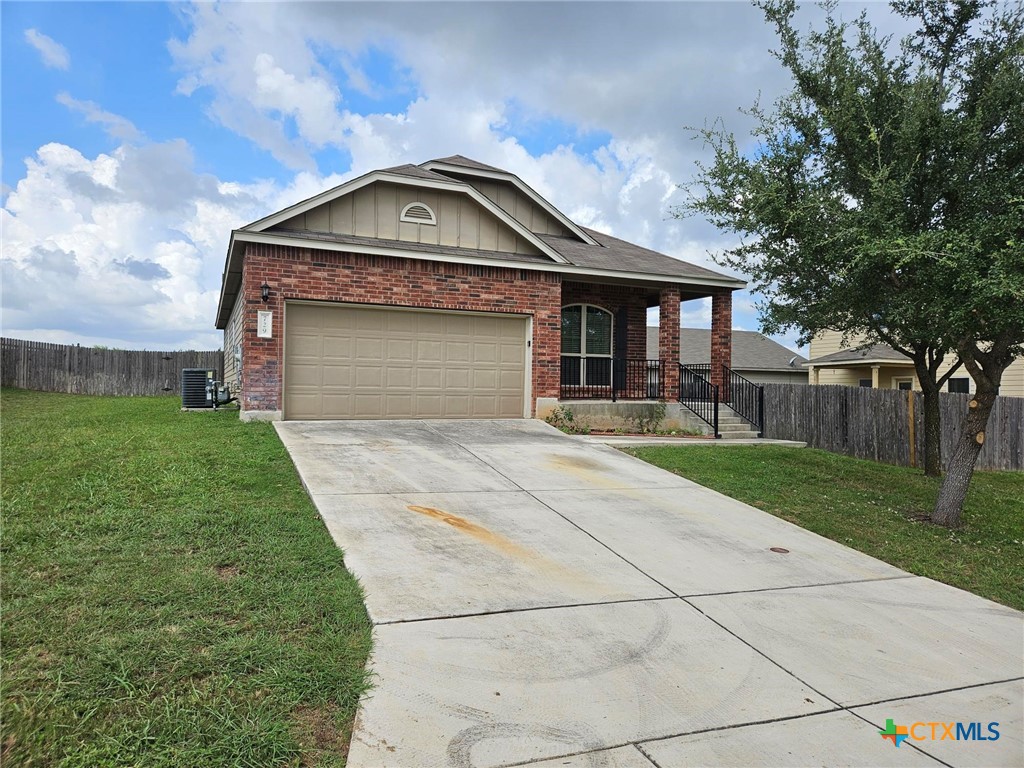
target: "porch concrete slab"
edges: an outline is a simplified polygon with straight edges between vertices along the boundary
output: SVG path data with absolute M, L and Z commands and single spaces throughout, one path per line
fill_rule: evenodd
M 1024 679 L 964 689 L 859 708 L 853 711 L 879 728 L 885 728 L 887 718 L 910 729 L 916 722 L 924 724 L 913 729 L 913 736 L 908 740 L 920 749 L 949 764 L 965 768 L 1018 768 L 1024 764 Z M 971 738 L 947 739 L 941 726 L 937 726 L 935 740 L 928 724 L 933 723 L 963 723 L 965 729 L 976 723 L 980 724 L 976 732 L 989 738 L 983 741 Z M 998 739 L 993 740 L 988 726 L 997 722 Z
M 640 743 L 640 748 L 662 768 L 685 768 L 689 766 L 701 766 L 705 768 L 776 768 L 782 766 L 846 766 L 850 768 L 907 767 L 920 766 L 938 768 L 940 763 L 906 744 L 897 749 L 890 741 L 882 739 L 874 726 L 847 712 L 831 712 L 796 719 L 748 726 L 706 733 L 687 735 L 660 741 Z
M 334 540 L 346 553 L 346 565 L 363 586 L 371 620 L 382 623 L 532 608 L 627 600 L 672 597 L 671 593 L 525 492 L 494 492 L 488 493 L 444 494 L 338 495 L 314 496 L 314 501 Z
M 688 598 L 692 604 L 814 688 L 845 707 L 1011 679 L 1021 674 L 1024 639 L 1024 614 L 930 579 L 916 577 L 820 587 Z
M 688 447 L 700 446 L 707 447 L 722 447 L 748 445 L 769 445 L 799 448 L 806 447 L 807 442 L 777 439 L 761 438 L 714 439 L 708 438 L 681 438 L 646 436 L 586 435 L 579 438 L 586 441 L 617 447 L 636 447 L 650 445 L 668 445 Z
M 433 431 L 424 423 L 410 422 L 351 421 L 347 422 L 276 422 L 274 426 L 296 465 L 303 483 L 312 495 L 451 491 L 459 492 L 516 490 L 512 483 L 463 448 Z
M 702 488 L 680 489 L 537 491 L 534 495 L 680 596 L 910 576 L 906 572 L 824 538 L 723 495 Z M 773 553 L 772 547 L 785 548 L 789 553 Z
M 564 757 L 560 757 L 527 763 L 530 768 L 657 768 L 654 763 L 644 756 L 635 745 L 631 745 L 605 750 L 600 750 Z
M 352 766 L 498 766 L 610 748 L 646 739 L 834 709 L 832 704 L 678 599 L 563 608 L 378 626 L 372 663 L 376 686 L 363 703 L 348 757 Z

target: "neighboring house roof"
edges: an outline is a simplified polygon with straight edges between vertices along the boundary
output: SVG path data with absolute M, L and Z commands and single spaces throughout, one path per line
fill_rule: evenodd
M 859 365 L 880 364 L 912 366 L 913 362 L 903 354 L 884 344 L 867 344 L 856 348 L 843 350 L 813 359 L 804 364 L 805 366 L 824 367 L 839 367 Z
M 807 359 L 760 333 L 751 331 L 732 330 L 732 368 L 736 370 L 780 371 L 803 373 L 802 366 Z M 711 331 L 707 329 L 680 328 L 680 362 L 692 364 L 710 364 Z M 647 331 L 647 354 L 650 359 L 658 359 L 659 328 L 648 326 Z
M 456 155 L 417 165 L 406 164 L 368 173 L 251 223 L 231 233 L 217 314 L 217 328 L 225 327 L 240 288 L 245 243 L 267 243 L 303 247 L 315 241 L 323 249 L 406 257 L 419 253 L 436 260 L 473 263 L 483 265 L 531 264 L 531 268 L 562 273 L 567 279 L 604 277 L 643 280 L 655 283 L 684 281 L 702 287 L 743 288 L 746 282 L 577 225 L 511 173 Z M 539 255 L 473 249 L 296 229 L 288 225 L 288 220 L 377 182 L 384 182 L 466 196 L 538 251 Z M 467 181 L 466 176 L 501 181 L 511 184 L 566 226 L 571 236 L 539 235 Z

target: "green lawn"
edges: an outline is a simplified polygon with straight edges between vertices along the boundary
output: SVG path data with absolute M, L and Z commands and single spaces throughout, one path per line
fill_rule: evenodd
M 933 578 L 1024 611 L 1024 472 L 976 472 L 964 511 L 963 528 L 953 531 L 915 519 L 930 512 L 940 481 L 925 477 L 921 472 L 832 454 L 824 451 L 773 446 L 654 446 L 628 449 L 630 454 L 920 576 Z
M 357 700 L 368 684 L 364 666 L 372 640 L 360 589 L 301 486 L 293 466 L 269 424 L 240 424 L 236 412 L 181 413 L 177 398 L 104 398 L 4 390 L 0 396 L 2 431 L 2 765 L 282 766 L 343 764 Z

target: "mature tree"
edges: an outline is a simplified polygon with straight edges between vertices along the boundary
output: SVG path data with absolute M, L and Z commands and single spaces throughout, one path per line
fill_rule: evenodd
M 1021 4 L 994 7 L 985 3 L 899 0 L 893 10 L 918 22 L 920 30 L 897 45 L 878 34 L 864 15 L 849 23 L 837 18 L 835 2 L 826 3 L 823 29 L 801 35 L 795 26 L 796 0 L 770 0 L 759 5 L 778 32 L 780 47 L 776 55 L 793 77 L 793 90 L 767 109 L 754 105 L 754 142 L 742 147 L 720 121 L 696 133 L 712 148 L 713 161 L 700 167 L 689 201 L 676 215 L 705 214 L 715 225 L 741 235 L 740 244 L 721 255 L 720 262 L 748 273 L 763 296 L 762 321 L 767 331 L 796 328 L 804 342 L 826 328 L 886 343 L 912 358 L 925 398 L 927 472 L 941 473 L 938 392 L 952 371 L 937 373 L 947 356 L 957 355 L 976 381 L 978 392 L 944 484 L 934 520 L 956 525 L 1000 376 L 1024 343 L 1024 282 L 1020 198 L 1024 185 L 1024 55 Z

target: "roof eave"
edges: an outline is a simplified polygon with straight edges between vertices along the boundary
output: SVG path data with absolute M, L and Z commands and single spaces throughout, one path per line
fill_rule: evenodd
M 625 279 L 660 284 L 674 284 L 735 290 L 745 288 L 746 281 L 724 277 L 720 279 L 615 270 L 590 269 L 565 262 L 519 262 L 497 258 L 488 259 L 471 256 L 460 256 L 362 244 L 316 240 L 273 232 L 254 232 L 243 230 L 237 230 L 232 233 L 232 245 L 235 249 L 242 243 L 248 242 L 295 246 L 342 252 L 383 255 L 403 258 L 455 263 L 466 263 L 507 268 L 552 272 L 575 276 Z

